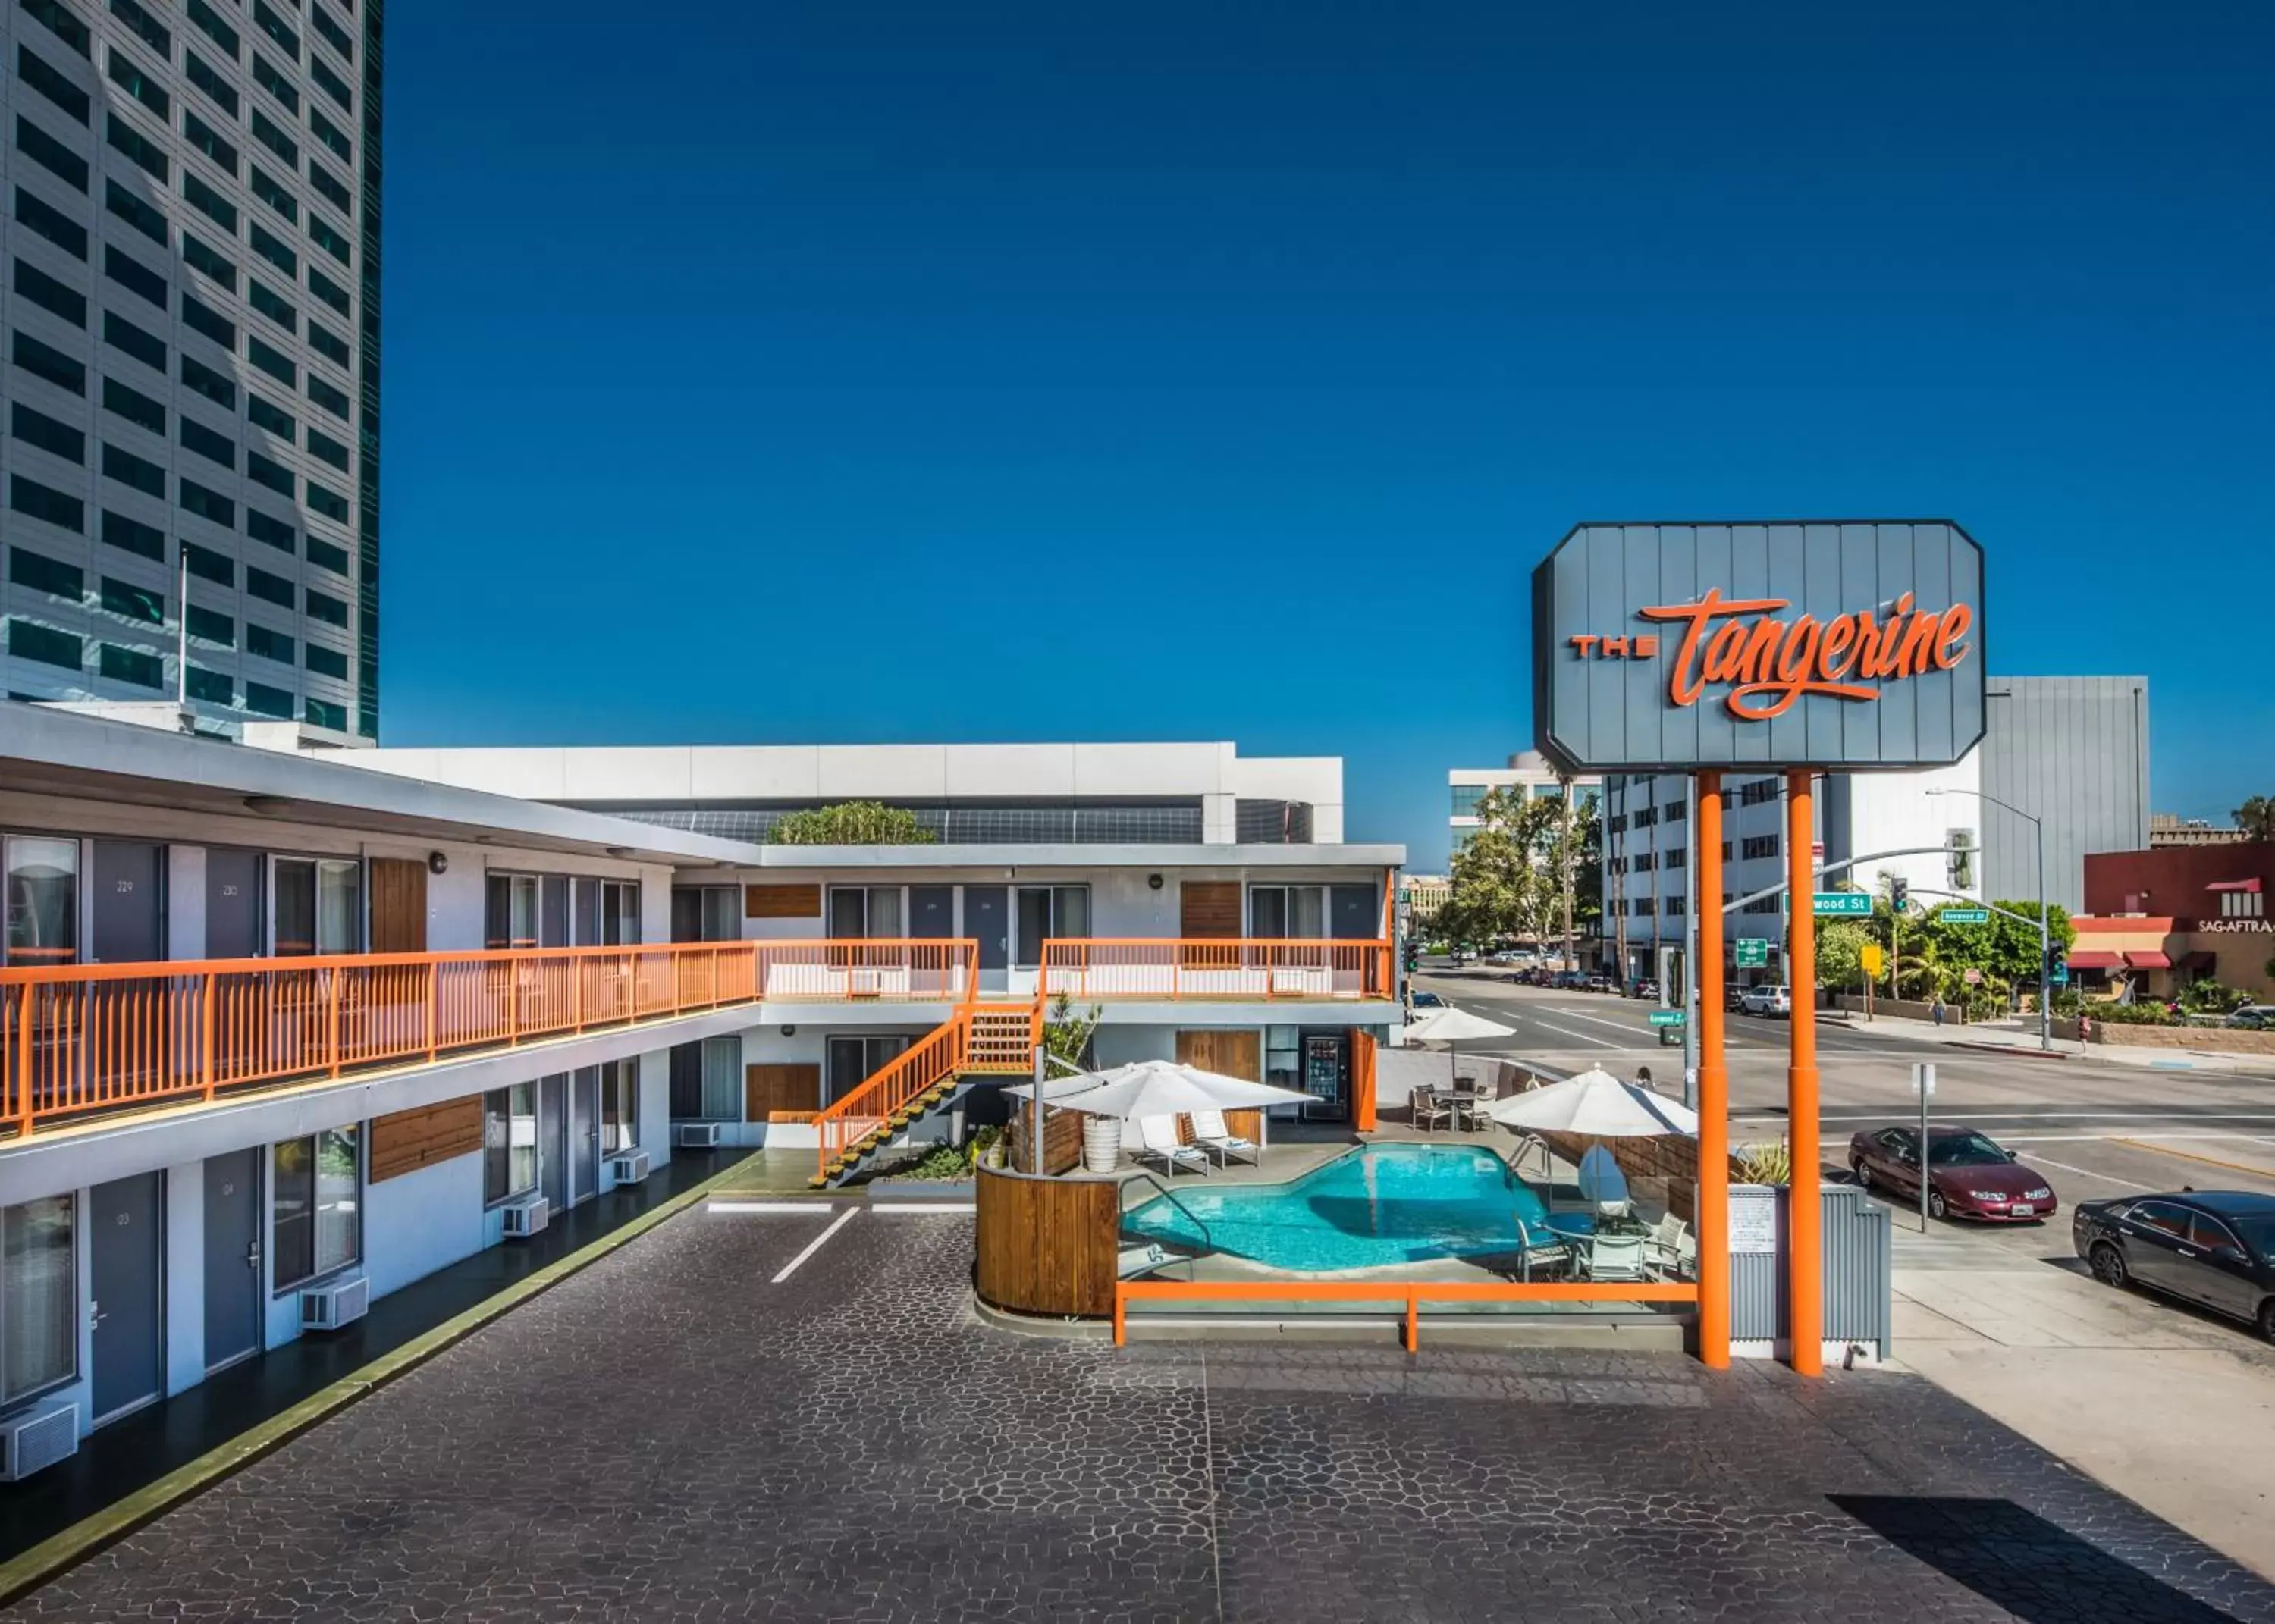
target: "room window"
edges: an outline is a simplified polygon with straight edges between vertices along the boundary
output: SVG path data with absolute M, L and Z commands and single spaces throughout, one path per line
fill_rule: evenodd
M 276 1289 L 281 1292 L 353 1265 L 360 1258 L 360 1128 L 350 1125 L 272 1146 L 272 1188 L 274 1194 L 273 1253 Z
M 669 1111 L 674 1120 L 741 1121 L 744 1103 L 741 1039 L 730 1036 L 673 1046 L 669 1052 Z
M 88 166 L 84 159 L 19 113 L 16 123 L 17 146 L 23 154 L 82 193 L 88 192 Z
M 609 881 L 580 877 L 573 881 L 572 906 L 574 946 L 637 944 L 639 939 L 638 881 Z
M 530 1082 L 488 1091 L 484 1096 L 484 1199 L 491 1205 L 534 1190 L 538 1182 L 537 1083 Z
M 1326 891 L 1320 886 L 1254 886 L 1250 890 L 1250 936 L 1265 940 L 1316 940 L 1326 936 Z
M 184 57 L 185 75 L 191 83 L 201 91 L 218 107 L 235 117 L 239 110 L 239 101 L 237 91 L 193 50 L 185 50 Z
M 11 404 L 11 432 L 13 438 L 44 450 L 61 459 L 85 465 L 85 432 L 39 412 L 19 401 Z
M 739 940 L 742 933 L 742 892 L 736 887 L 687 887 L 673 888 L 671 901 L 671 941 L 693 942 Z
M 183 119 L 183 133 L 191 145 L 229 172 L 233 179 L 238 172 L 238 154 L 235 147 L 185 106 Z
M 299 150 L 296 142 L 256 107 L 252 113 L 251 125 L 253 136 L 288 165 L 297 170 L 299 165 Z
M 1014 963 L 1021 969 L 1039 967 L 1045 942 L 1049 940 L 1086 938 L 1090 933 L 1090 893 L 1087 885 L 1067 886 L 1028 886 L 1017 888 Z
M 59 387 L 83 397 L 87 388 L 85 364 L 19 330 L 13 332 L 11 359 L 16 366 Z
M 1486 792 L 1485 787 L 1476 785 L 1455 786 L 1451 791 L 1451 815 L 1455 817 L 1476 817 L 1478 804 Z
M 1748 860 L 1773 857 L 1779 854 L 1780 838 L 1776 834 L 1745 837 L 1741 844 L 1741 858 Z
M 102 402 L 104 409 L 162 437 L 166 433 L 166 410 L 160 402 L 105 375 L 103 380 Z
M 486 905 L 486 947 L 494 950 L 531 950 L 540 946 L 540 880 L 535 875 L 492 873 L 487 878 Z
M 4 842 L 7 895 L 6 963 L 11 967 L 34 967 L 73 963 L 77 959 L 79 844 L 75 840 L 11 835 Z
M 911 1039 L 903 1035 L 848 1035 L 829 1037 L 827 1047 L 827 1083 L 830 1099 L 834 1101 L 852 1091 L 911 1046 Z
M 360 865 L 352 859 L 276 858 L 271 890 L 274 900 L 274 953 L 280 956 L 350 954 L 361 950 Z
M 83 501 L 19 474 L 11 476 L 9 502 L 11 510 L 81 534 L 85 527 Z
M 639 1148 L 639 1061 L 633 1058 L 604 1064 L 600 1069 L 601 1129 L 600 1154 L 606 1156 Z
M 0 1284 L 0 1402 L 14 1402 L 76 1377 L 79 1339 L 74 1197 L 64 1194 L 7 1207 L 0 1221 L 4 1238 L 4 1282 Z
M 904 934 L 902 888 L 896 886 L 876 887 L 837 887 L 830 888 L 828 935 L 837 939 L 898 938 Z

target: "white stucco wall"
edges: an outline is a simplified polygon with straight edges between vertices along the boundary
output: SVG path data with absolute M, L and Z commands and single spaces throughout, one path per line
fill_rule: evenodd
M 481 1250 L 492 1241 L 483 1209 L 482 1157 L 477 1151 L 366 1187 L 364 1266 L 374 1298 L 397 1290 Z

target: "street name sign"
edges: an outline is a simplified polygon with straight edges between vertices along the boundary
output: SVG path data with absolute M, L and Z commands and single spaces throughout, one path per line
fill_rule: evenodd
M 1655 1027 L 1682 1026 L 1686 1021 L 1686 1016 L 1683 1011 L 1674 1009 L 1654 1009 L 1649 1013 L 1649 1023 Z
M 1873 909 L 1873 899 L 1871 894 L 1858 891 L 1815 892 L 1813 898 L 1813 913 L 1818 917 L 1839 916 L 1870 916 Z
M 1973 925 L 1988 923 L 1990 917 L 1988 909 L 1972 908 L 1946 908 L 1941 910 L 1939 917 L 1943 923 Z

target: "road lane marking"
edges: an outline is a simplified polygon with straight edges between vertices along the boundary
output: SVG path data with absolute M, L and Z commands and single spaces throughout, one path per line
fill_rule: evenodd
M 1591 1034 L 1580 1033 L 1568 1028 L 1558 1026 L 1535 1016 L 1534 1024 L 1568 1038 L 1605 1049 L 1618 1049 L 1628 1046 L 1614 1043 Z
M 2113 1137 L 2108 1142 L 2125 1145 L 2269 1179 L 2275 1179 L 2275 1170 L 2253 1165 L 2229 1161 L 2182 1151 L 2167 1149 L 2136 1138 Z
M 2041 1157 L 2032 1157 L 2029 1165 L 2055 1167 L 2121 1189 L 2147 1191 L 2150 1187 L 2115 1178 L 2101 1173 Z
M 858 1206 L 849 1206 L 826 1229 L 794 1258 L 771 1280 L 773 1284 L 782 1283 L 815 1253 L 841 1228 L 861 1211 Z
M 706 1213 L 756 1213 L 821 1215 L 838 1211 L 835 1202 L 814 1201 L 775 1202 L 760 1201 L 714 1200 L 707 1205 Z

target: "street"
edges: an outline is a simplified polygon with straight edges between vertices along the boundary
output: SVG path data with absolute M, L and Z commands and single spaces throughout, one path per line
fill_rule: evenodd
M 1859 1129 L 1916 1119 L 1910 1067 L 1924 1060 L 1938 1067 L 1932 1120 L 1978 1128 L 2050 1173 L 2063 1203 L 2185 1186 L 2275 1190 L 2275 1079 L 2204 1069 L 2164 1069 L 2073 1056 L 2060 1059 L 1985 1052 L 1899 1031 L 1901 1024 L 1819 1018 L 1823 1145 L 1829 1166 L 1845 1163 L 1848 1137 Z M 1462 1046 L 1567 1073 L 1597 1065 L 1626 1077 L 1646 1066 L 1662 1091 L 1680 1091 L 1682 1049 L 1660 1046 L 1648 1019 L 1652 1001 L 1514 986 L 1503 971 L 1425 970 L 1415 985 L 1516 1030 L 1511 1039 Z M 1783 1132 L 1788 1033 L 1785 1020 L 1730 1014 L 1726 1032 L 1735 1143 Z M 2068 1250 L 2067 1224 L 2007 1229 L 1984 1237 L 2031 1254 Z

